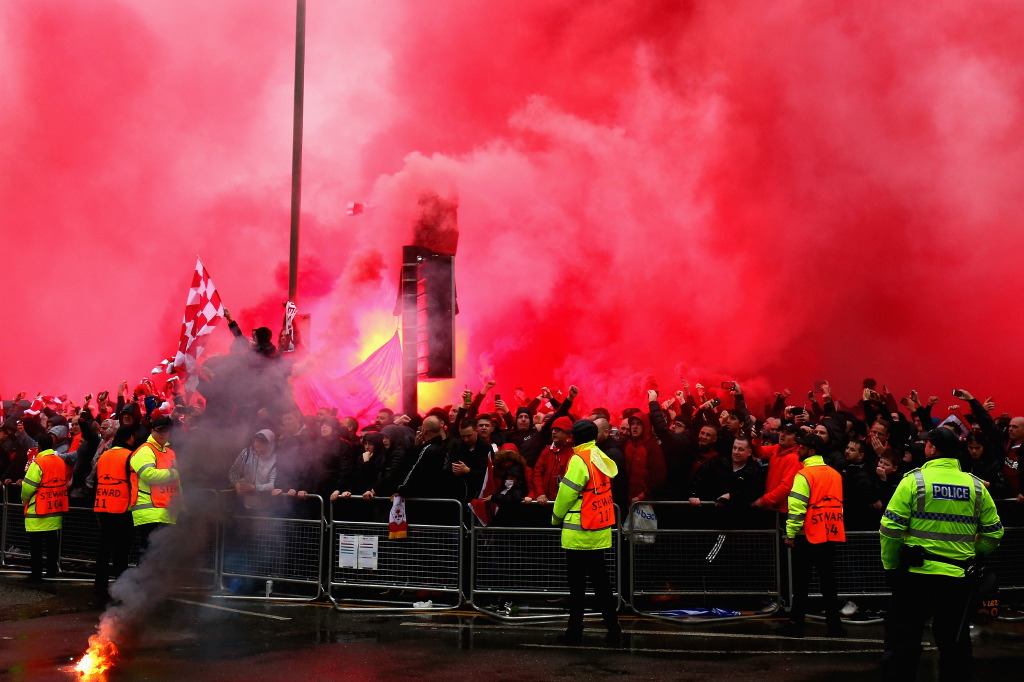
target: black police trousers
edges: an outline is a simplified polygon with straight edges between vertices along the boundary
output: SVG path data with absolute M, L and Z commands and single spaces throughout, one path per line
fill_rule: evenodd
M 890 608 L 886 621 L 886 634 L 885 651 L 882 658 L 883 679 L 905 682 L 914 678 L 921 652 L 921 640 L 925 623 L 931 616 L 933 640 L 939 649 L 939 680 L 969 680 L 972 661 L 972 650 L 969 632 L 969 618 L 965 615 L 969 604 L 971 589 L 968 579 L 937 575 L 900 572 L 895 581 Z

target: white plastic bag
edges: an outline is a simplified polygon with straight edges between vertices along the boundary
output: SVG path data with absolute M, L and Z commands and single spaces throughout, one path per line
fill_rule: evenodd
M 628 536 L 630 541 L 638 545 L 649 545 L 654 544 L 657 534 L 641 532 L 639 531 L 648 531 L 657 530 L 657 517 L 652 505 L 648 503 L 639 503 L 633 505 L 631 513 L 624 526 L 625 530 L 632 531 Z

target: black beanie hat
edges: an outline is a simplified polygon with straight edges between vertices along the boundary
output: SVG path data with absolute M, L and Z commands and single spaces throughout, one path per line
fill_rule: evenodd
M 594 422 L 587 419 L 581 419 L 573 423 L 571 431 L 574 444 L 581 444 L 595 440 L 598 434 L 597 426 Z

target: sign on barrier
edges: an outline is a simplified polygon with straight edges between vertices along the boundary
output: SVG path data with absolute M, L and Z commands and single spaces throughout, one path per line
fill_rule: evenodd
M 385 604 L 409 608 L 416 601 L 424 608 L 436 610 L 457 608 L 461 604 L 463 566 L 464 510 L 459 500 L 426 498 L 405 500 L 409 535 L 400 539 L 389 539 L 388 515 L 391 503 L 388 499 L 366 501 L 358 497 L 337 499 L 331 505 L 330 534 L 331 560 L 327 592 L 336 608 L 345 608 L 338 601 L 343 598 L 347 604 Z

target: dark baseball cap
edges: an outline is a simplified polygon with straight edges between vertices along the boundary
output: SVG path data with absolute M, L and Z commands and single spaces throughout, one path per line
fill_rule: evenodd
M 161 416 L 153 421 L 150 428 L 153 431 L 165 429 L 170 429 L 174 424 L 174 420 L 168 416 Z
M 957 456 L 960 446 L 960 440 L 950 429 L 943 427 L 939 427 L 930 431 L 924 436 L 924 440 L 931 443 L 942 455 L 949 457 L 953 457 Z

